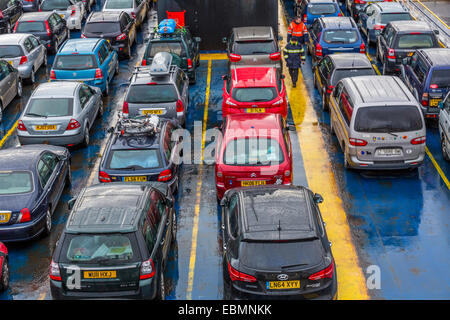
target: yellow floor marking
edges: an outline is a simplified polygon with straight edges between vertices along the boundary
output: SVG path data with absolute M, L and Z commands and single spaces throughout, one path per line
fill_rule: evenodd
M 211 65 L 213 59 L 208 59 L 208 66 L 207 83 L 205 97 L 205 104 L 203 121 L 202 132 L 201 162 L 199 170 L 197 186 L 196 191 L 196 200 L 194 214 L 193 226 L 189 266 L 188 283 L 186 299 L 191 301 L 192 297 L 192 293 L 196 258 L 197 244 L 198 232 L 198 226 L 200 210 L 201 194 L 202 183 L 203 167 L 203 152 L 205 145 L 205 138 L 207 125 L 208 111 L 210 91 L 211 79 Z
M 339 196 L 338 189 L 331 166 L 331 161 L 328 156 L 318 122 L 302 77 L 300 72 L 297 89 L 293 89 L 289 75 L 285 80 L 293 118 L 297 128 L 297 133 L 300 144 L 306 176 L 310 189 L 323 195 L 325 200 L 320 206 L 323 218 L 327 225 L 327 233 L 332 245 L 332 249 L 336 264 L 338 283 L 338 299 L 369 299 L 365 283 L 364 275 L 360 265 L 356 250 L 353 243 L 345 211 L 341 200 Z M 280 31 L 286 40 L 287 23 L 279 3 L 279 11 Z M 285 42 L 281 45 L 284 47 Z
M 200 60 L 226 60 L 228 59 L 227 54 L 223 53 L 211 53 L 209 54 L 200 54 Z
M 14 124 L 13 126 L 1 140 L 0 143 L 0 148 L 2 148 L 7 139 L 11 136 L 17 127 L 18 123 L 18 119 Z
M 426 154 L 428 155 L 436 169 L 444 182 L 449 190 L 450 190 L 450 183 L 449 181 L 440 167 L 431 153 L 427 147 L 424 149 L 426 150 Z
M 40 294 L 38 300 L 44 300 L 46 296 L 46 293 L 44 292 Z

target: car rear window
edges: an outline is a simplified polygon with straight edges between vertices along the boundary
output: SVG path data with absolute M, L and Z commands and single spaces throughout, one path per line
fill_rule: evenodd
M 41 8 L 42 8 L 43 11 L 64 10 L 66 10 L 72 3 L 68 0 L 45 0 L 42 4 Z
M 339 44 L 347 44 L 354 43 L 359 39 L 358 34 L 356 30 L 328 30 L 323 32 L 323 41 L 330 44 L 332 43 Z
M 15 32 L 20 33 L 26 33 L 41 32 L 45 32 L 46 30 L 45 23 L 41 21 L 21 21 L 23 22 L 19 22 L 15 31 Z
M 109 0 L 106 2 L 105 9 L 122 9 L 133 8 L 133 0 Z
M 267 54 L 271 54 L 277 51 L 274 41 L 270 40 L 268 41 L 239 41 L 234 43 L 232 50 L 233 53 L 240 55 L 250 55 Z
M 152 42 L 148 48 L 147 52 L 147 56 L 151 58 L 153 58 L 156 53 L 161 52 L 168 52 L 174 54 L 175 54 L 181 57 L 185 56 L 185 52 L 184 47 L 181 42 L 182 41 L 172 41 L 168 42 Z
M 277 140 L 270 138 L 255 137 L 257 138 L 241 138 L 232 140 L 227 143 L 223 157 L 223 162 L 227 165 L 244 165 L 265 166 L 279 164 L 284 161 L 284 156 L 280 145 Z
M 441 69 L 437 70 L 434 70 L 432 73 L 431 82 L 430 80 L 430 85 L 435 84 L 440 88 L 450 87 L 450 69 Z
M 79 70 L 92 69 L 97 67 L 96 59 L 94 55 L 86 55 L 75 54 L 71 55 L 57 55 L 53 68 L 61 70 Z
M 16 45 L 0 45 L 0 58 L 12 58 L 16 57 L 21 56 L 23 55 L 23 51 L 21 47 Z
M 434 38 L 432 34 L 422 33 L 413 33 L 409 34 L 403 34 L 399 36 L 397 48 L 400 49 L 411 49 L 426 48 L 430 48 L 434 47 Z
M 338 10 L 337 6 L 333 4 L 330 4 L 324 3 L 322 4 L 309 4 L 307 8 L 308 8 L 308 12 L 313 15 L 322 15 L 333 14 L 337 12 Z
M 380 19 L 380 23 L 383 24 L 387 24 L 392 21 L 399 21 L 412 20 L 412 18 L 409 13 L 382 13 Z
M 375 71 L 371 68 L 356 68 L 352 69 L 351 68 L 347 69 L 336 69 L 333 74 L 331 81 L 331 84 L 334 85 L 339 81 L 342 79 L 349 77 L 361 76 L 370 75 L 376 75 Z
M 256 87 L 254 88 L 237 88 L 233 89 L 232 94 L 233 99 L 240 102 L 263 102 L 270 101 L 276 98 L 278 94 L 275 87 Z
M 171 84 L 163 84 L 159 85 L 134 85 L 130 86 L 127 98 L 127 103 L 163 103 L 176 102 L 178 99 L 178 94 L 176 90 L 175 85 Z
M 97 22 L 93 23 L 86 23 L 84 28 L 84 32 L 87 33 L 95 33 L 99 34 L 108 33 L 117 33 L 121 32 L 120 26 L 120 22 Z
M 161 161 L 158 149 L 126 149 L 124 150 L 113 150 L 109 157 L 109 161 L 107 167 L 113 170 L 132 170 L 153 169 L 161 167 Z
M 0 195 L 7 195 L 28 193 L 32 191 L 33 187 L 32 176 L 30 172 L 20 171 L 0 171 Z
M 35 99 L 31 99 L 26 111 L 25 116 L 36 117 L 60 117 L 69 116 L 73 114 L 73 98 L 37 98 Z
M 357 112 L 355 120 L 355 130 L 359 132 L 378 133 L 400 132 L 404 132 L 421 130 L 423 126 L 422 121 L 422 116 L 417 107 L 411 106 L 389 106 L 387 107 L 381 106 L 369 107 L 360 108 Z

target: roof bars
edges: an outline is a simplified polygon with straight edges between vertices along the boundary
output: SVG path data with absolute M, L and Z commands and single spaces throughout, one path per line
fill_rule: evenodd
M 150 117 L 126 118 L 120 111 L 118 114 L 119 118 L 116 126 L 114 129 L 114 134 L 122 136 L 151 136 L 159 132 L 160 130 L 158 127 L 160 121 L 159 117 L 155 115 L 151 115 Z

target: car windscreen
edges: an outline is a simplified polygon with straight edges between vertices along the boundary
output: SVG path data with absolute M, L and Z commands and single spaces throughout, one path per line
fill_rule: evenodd
M 349 77 L 361 76 L 370 75 L 376 75 L 375 71 L 371 68 L 350 68 L 346 69 L 336 69 L 333 74 L 331 81 L 331 85 L 335 85 L 336 83 L 342 79 Z
M 383 24 L 387 24 L 392 21 L 405 21 L 412 20 L 412 18 L 409 13 L 382 13 L 380 19 L 380 23 Z
M 24 116 L 31 117 L 58 117 L 71 116 L 73 113 L 73 98 L 37 98 L 35 99 L 31 99 L 29 103 L 26 111 Z
M 33 190 L 33 185 L 32 176 L 30 172 L 22 171 L 3 171 L 2 172 L 0 168 L 0 195 L 7 195 L 28 193 Z
M 418 108 L 414 106 L 375 106 L 373 107 L 366 107 L 358 109 L 355 119 L 354 129 L 359 132 L 376 133 L 405 132 L 421 130 L 423 128 L 422 115 Z
M 116 170 L 132 170 L 153 169 L 161 167 L 161 163 L 160 154 L 159 150 L 155 149 L 125 149 L 121 150 L 112 150 L 110 154 L 109 159 L 107 166 L 109 169 Z
M 413 33 L 409 34 L 401 34 L 398 39 L 397 49 L 411 49 L 426 48 L 430 48 L 434 47 L 434 38 L 432 34 L 428 33 Z
M 75 54 L 71 55 L 58 55 L 53 66 L 54 69 L 63 70 L 79 70 L 92 69 L 97 67 L 97 63 L 94 55 L 88 54 L 90 55 Z
M 60 262 L 66 263 L 101 264 L 109 264 L 124 263 L 140 261 L 140 255 L 136 240 L 135 235 L 130 233 L 112 233 L 108 234 L 66 234 L 64 241 L 60 258 Z
M 62 10 L 66 10 L 69 6 L 73 5 L 72 4 L 70 0 L 46 0 L 42 3 L 41 8 L 44 12 L 45 11 Z
M 167 52 L 175 54 L 181 57 L 185 56 L 185 52 L 184 47 L 181 42 L 182 41 L 172 41 L 168 42 L 155 42 L 151 43 L 149 47 L 148 46 L 147 56 L 151 58 L 153 58 L 156 53 L 161 52 Z
M 333 14 L 337 12 L 338 10 L 337 6 L 335 4 L 323 3 L 319 3 L 315 4 L 309 4 L 307 8 L 308 12 L 313 15 L 322 15 Z
M 106 3 L 104 8 L 107 9 L 124 9 L 133 8 L 133 0 L 108 0 Z
M 145 85 L 134 85 L 130 86 L 126 101 L 129 103 L 165 103 L 176 102 L 178 99 L 178 94 L 174 85 L 172 84 L 149 85 L 143 84 Z
M 21 47 L 17 45 L 0 45 L 0 58 L 10 58 L 19 57 L 23 55 L 23 51 Z
M 349 44 L 354 43 L 359 39 L 358 34 L 356 30 L 326 30 L 323 34 L 323 41 L 329 44 Z
M 280 145 L 277 140 L 270 138 L 257 137 L 253 138 L 241 138 L 232 140 L 227 143 L 223 157 L 224 164 L 229 165 L 264 166 L 281 164 L 284 160 L 284 156 Z
M 119 22 L 94 22 L 92 23 L 86 23 L 84 29 L 84 33 L 94 33 L 98 34 L 111 33 L 117 33 L 121 32 L 120 26 Z
M 232 98 L 240 102 L 266 102 L 275 99 L 278 95 L 277 91 L 275 87 L 257 87 L 253 88 L 234 88 L 232 92 Z
M 250 55 L 267 54 L 271 54 L 277 51 L 274 41 L 270 40 L 268 41 L 239 41 L 234 43 L 232 50 L 233 53 L 240 55 Z
M 20 33 L 26 33 L 41 32 L 45 32 L 46 30 L 45 23 L 42 21 L 22 21 L 20 22 L 19 22 L 15 31 L 15 32 Z
M 438 86 L 438 88 L 445 88 L 450 87 L 450 69 L 437 69 L 439 70 L 435 70 L 432 72 L 432 76 L 430 81 L 430 85 L 434 84 Z

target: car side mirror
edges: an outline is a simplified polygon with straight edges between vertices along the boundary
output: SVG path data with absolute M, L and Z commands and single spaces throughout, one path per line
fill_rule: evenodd
M 196 43 L 200 43 L 201 42 L 201 38 L 199 37 L 194 37 L 194 39 Z
M 166 198 L 166 205 L 170 207 L 173 207 L 174 204 L 173 199 L 169 198 Z
M 57 156 L 59 161 L 64 161 L 68 160 L 68 157 L 65 155 L 59 155 Z
M 114 127 L 110 127 L 106 130 L 107 132 L 108 133 L 113 133 L 114 131 Z
M 223 39 L 222 37 L 222 41 L 225 45 L 227 43 L 227 39 L 225 36 Z
M 444 105 L 443 101 L 440 101 L 438 104 L 438 108 L 443 110 L 444 109 Z
M 223 75 L 222 78 L 225 82 L 226 81 L 228 80 L 228 75 Z
M 72 210 L 77 199 L 78 198 L 73 198 L 69 200 L 67 206 L 68 204 L 68 209 L 71 210 Z
M 324 201 L 322 196 L 320 194 L 316 193 L 315 193 L 313 197 L 314 202 L 317 203 L 322 203 Z
M 289 131 L 296 131 L 296 127 L 294 123 L 289 123 L 286 125 L 286 129 Z
M 436 35 L 439 35 L 439 30 L 433 30 Z
M 221 207 L 225 207 L 228 203 L 227 197 L 226 199 L 225 197 L 221 199 L 223 200 L 220 201 L 220 205 Z

